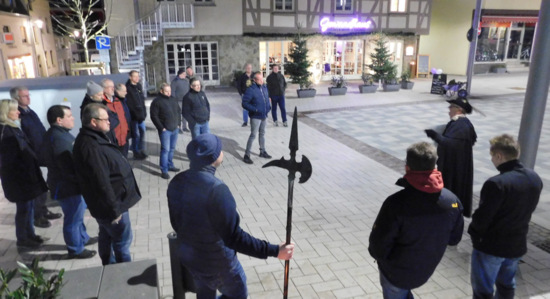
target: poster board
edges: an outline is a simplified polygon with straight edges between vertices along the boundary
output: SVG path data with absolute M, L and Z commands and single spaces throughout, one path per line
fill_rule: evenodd
M 429 59 L 430 61 L 429 55 L 418 54 L 417 69 L 417 78 L 422 75 L 426 77 L 428 77 L 430 72 L 430 64 Z
M 447 84 L 447 74 L 433 74 L 432 79 L 432 83 L 430 93 L 433 94 L 441 94 L 441 95 L 446 93 L 445 87 L 443 86 Z

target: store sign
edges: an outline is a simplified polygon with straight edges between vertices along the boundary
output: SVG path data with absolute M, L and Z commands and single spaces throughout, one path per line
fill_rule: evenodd
M 330 29 L 335 29 L 358 30 L 366 30 L 372 27 L 372 21 L 359 21 L 357 17 L 348 21 L 332 21 L 327 17 L 320 20 L 320 26 L 323 33 Z

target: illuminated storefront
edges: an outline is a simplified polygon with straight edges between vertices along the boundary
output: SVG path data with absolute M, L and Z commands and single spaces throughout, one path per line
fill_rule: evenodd
M 22 56 L 12 57 L 8 57 L 7 62 L 9 67 L 9 71 L 12 79 L 31 78 L 35 77 L 33 58 L 31 54 L 27 54 Z

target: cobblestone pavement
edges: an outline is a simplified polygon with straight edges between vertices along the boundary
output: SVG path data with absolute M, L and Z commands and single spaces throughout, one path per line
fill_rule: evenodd
M 393 184 L 402 173 L 404 152 L 409 143 L 426 139 L 422 129 L 447 122 L 446 106 L 441 97 L 429 94 L 429 80 L 418 80 L 414 90 L 361 96 L 355 91 L 357 83 L 352 83 L 346 96 L 329 97 L 325 86 L 318 87 L 318 95 L 312 99 L 297 99 L 294 90 L 287 91 L 287 108 L 290 113 L 296 105 L 303 116 L 299 122 L 300 148 L 297 156 L 306 155 L 313 165 L 313 175 L 307 183 L 294 185 L 293 239 L 297 247 L 291 266 L 289 298 L 381 298 L 377 267 L 367 250 L 371 227 L 384 198 L 400 189 Z M 285 172 L 277 168 L 260 168 L 268 160 L 260 158 L 257 145 L 253 146 L 253 165 L 243 164 L 242 159 L 250 127 L 241 128 L 239 96 L 232 89 L 207 90 L 212 108 L 211 131 L 223 139 L 225 159 L 217 174 L 229 187 L 236 199 L 242 227 L 253 235 L 277 243 L 285 239 L 287 181 Z M 169 222 L 166 198 L 167 181 L 160 178 L 158 164 L 159 140 L 152 124 L 148 122 L 147 149 L 150 156 L 146 161 L 131 161 L 144 199 L 129 211 L 135 235 L 131 250 L 133 260 L 157 258 L 161 297 L 171 298 L 172 287 L 167 236 L 172 230 Z M 475 106 L 486 113 L 487 117 L 471 116 L 479 137 L 475 147 L 476 193 L 486 177 L 497 173 L 488 163 L 487 139 L 503 131 L 516 134 L 521 110 L 521 92 L 513 88 L 525 86 L 526 77 L 514 77 L 480 77 L 473 86 L 480 90 L 478 100 L 472 100 Z M 56 219 L 50 229 L 37 229 L 38 233 L 53 238 L 40 251 L 18 252 L 15 245 L 14 222 L 15 206 L 4 199 L 0 201 L 0 265 L 12 265 L 15 260 L 29 261 L 36 256 L 43 258 L 41 265 L 48 269 L 76 269 L 101 265 L 98 256 L 88 260 L 67 260 L 61 231 L 62 221 Z M 449 248 L 431 279 L 413 293 L 420 298 L 470 298 L 469 263 L 472 246 L 466 233 L 460 245 Z M 529 243 L 529 251 L 520 266 L 517 294 L 518 298 L 550 298 L 550 254 Z M 282 297 L 283 263 L 276 259 L 261 260 L 239 255 L 247 275 L 250 298 L 278 298 Z M 270 121 L 267 130 L 267 150 L 275 159 L 284 155 L 287 159 L 290 128 L 274 127 Z M 550 176 L 545 135 L 548 129 L 545 125 L 536 168 L 547 183 Z M 186 169 L 189 163 L 183 149 L 190 139 L 189 133 L 180 136 L 175 157 L 176 167 Z M 533 219 L 536 232 L 544 236 L 550 227 L 543 221 L 538 221 L 548 204 L 547 191 L 537 212 L 540 216 Z M 86 223 L 91 236 L 97 235 L 97 225 L 87 212 Z M 510 88 L 500 86 L 504 79 Z M 52 202 L 54 211 L 61 210 Z

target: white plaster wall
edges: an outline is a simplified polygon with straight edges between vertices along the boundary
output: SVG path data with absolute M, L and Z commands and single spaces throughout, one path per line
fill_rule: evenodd
M 242 35 L 243 31 L 243 25 L 242 21 L 243 17 L 242 4 L 242 0 L 219 0 L 215 2 L 215 6 L 194 6 L 194 16 L 195 28 L 191 29 L 181 29 L 182 34 L 191 35 Z M 251 18 L 247 15 L 247 19 L 251 22 Z M 251 1 L 255 3 L 257 1 Z
M 110 36 L 116 36 L 123 31 L 123 29 L 131 24 L 135 23 L 135 16 L 134 9 L 133 0 L 128 0 L 122 1 L 104 1 L 105 5 L 105 12 L 108 23 L 107 31 Z M 143 16 L 148 10 L 141 12 Z

